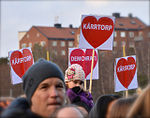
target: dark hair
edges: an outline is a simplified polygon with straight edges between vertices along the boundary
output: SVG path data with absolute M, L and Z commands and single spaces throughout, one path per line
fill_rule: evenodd
M 110 110 L 110 115 L 109 113 L 110 117 L 111 118 L 125 118 L 127 113 L 128 113 L 128 112 L 130 108 L 134 102 L 136 100 L 137 96 L 131 96 L 133 97 L 125 98 L 121 98 L 116 100 L 112 105 L 111 109 Z
M 108 95 L 103 95 L 101 96 L 97 99 L 95 104 L 91 111 L 90 110 L 89 117 L 92 118 L 105 118 L 106 116 L 107 110 L 109 105 L 112 101 L 117 99 L 121 97 L 118 95 L 110 94 L 106 94 Z
M 0 108 L 0 115 L 4 109 L 1 105 Z

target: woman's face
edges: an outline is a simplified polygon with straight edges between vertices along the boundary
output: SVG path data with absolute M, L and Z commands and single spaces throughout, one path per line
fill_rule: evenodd
M 83 89 L 84 85 L 83 81 L 77 80 L 73 81 L 70 81 L 66 84 L 68 84 L 68 88 L 72 88 L 78 86 L 82 89 Z
M 58 78 L 54 77 L 52 78 L 48 78 L 40 83 L 36 90 L 31 99 L 32 104 L 31 106 L 31 110 L 35 113 L 43 117 L 48 117 L 59 107 L 64 104 L 65 104 L 66 98 L 66 94 L 65 87 L 63 81 Z

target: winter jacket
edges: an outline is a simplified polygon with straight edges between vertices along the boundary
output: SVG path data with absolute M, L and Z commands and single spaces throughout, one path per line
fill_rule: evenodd
M 22 98 L 17 98 L 13 101 L 11 103 L 2 113 L 1 116 L 1 118 L 41 118 L 40 116 L 32 112 L 31 113 L 30 107 L 28 103 L 26 98 L 24 98 L 20 97 Z
M 69 98 L 72 104 L 73 103 L 82 102 L 86 104 L 88 106 L 89 110 L 90 111 L 94 104 L 93 101 L 92 95 L 88 92 L 81 90 L 80 87 L 75 87 L 71 89 L 69 88 L 67 91 L 67 95 Z

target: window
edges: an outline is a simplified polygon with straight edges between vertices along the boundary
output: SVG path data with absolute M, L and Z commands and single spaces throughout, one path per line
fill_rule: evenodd
M 61 47 L 64 47 L 65 45 L 65 41 L 61 41 Z
M 130 20 L 131 24 L 136 24 L 136 22 L 132 20 L 131 22 Z
M 37 33 L 37 37 L 41 36 L 39 35 L 41 34 Z
M 123 41 L 121 42 L 121 46 L 126 45 L 126 43 L 127 42 Z
M 134 48 L 135 46 L 134 47 L 134 42 L 129 42 L 129 46 L 130 48 Z
M 69 41 L 69 45 L 68 43 L 69 47 L 73 47 L 73 42 L 71 41 Z
M 142 36 L 143 34 L 143 32 L 141 30 L 139 33 L 139 36 Z
M 103 58 L 105 56 L 105 52 L 103 51 L 102 50 L 100 54 Z
M 118 24 L 121 26 L 124 26 L 124 24 L 122 23 Z
M 129 32 L 129 37 L 132 38 L 134 37 L 134 32 Z
M 113 43 L 113 47 L 117 47 L 117 42 L 115 40 Z
M 117 32 L 115 30 L 114 36 L 117 37 Z
M 70 33 L 73 35 L 76 33 L 73 31 Z
M 120 36 L 123 37 L 125 37 L 125 32 L 121 32 Z
M 136 41 L 138 41 L 143 40 L 143 36 L 138 36 L 133 39 Z
M 150 38 L 150 32 L 148 32 L 148 38 Z
M 26 43 L 23 43 L 21 47 L 24 48 L 26 47 Z
M 57 55 L 58 54 L 56 50 L 54 50 L 54 55 Z
M 57 46 L 57 41 L 53 41 L 52 44 L 52 46 Z
M 62 50 L 61 52 L 61 56 L 62 54 L 64 57 L 65 53 L 65 50 Z
M 30 47 L 32 47 L 32 43 L 30 41 L 29 46 Z
M 80 37 L 79 33 L 77 36 L 77 40 L 79 41 Z
M 29 38 L 29 34 L 27 34 L 27 38 Z
M 77 45 L 79 45 L 79 43 L 80 35 L 78 33 L 77 38 Z
M 112 52 L 113 54 L 117 54 L 117 51 L 113 50 Z
M 45 41 L 41 41 L 40 44 L 43 48 L 46 44 L 46 42 Z

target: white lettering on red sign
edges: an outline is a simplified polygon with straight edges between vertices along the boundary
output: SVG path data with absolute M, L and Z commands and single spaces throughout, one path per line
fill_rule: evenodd
M 27 57 L 20 58 L 16 58 L 13 60 L 12 61 L 12 65 L 14 65 L 26 62 L 31 61 L 31 56 L 25 56 Z
M 131 65 L 120 66 L 117 68 L 117 72 L 125 71 L 129 70 L 133 70 L 135 68 L 135 64 L 131 64 Z
M 105 25 L 97 24 L 93 24 L 87 23 L 89 24 L 83 24 L 83 29 L 88 29 L 101 30 L 105 30 L 110 31 L 112 29 L 112 25 Z
M 71 61 L 91 61 L 92 60 L 92 56 L 71 56 Z M 96 56 L 94 56 L 94 60 L 96 60 Z

